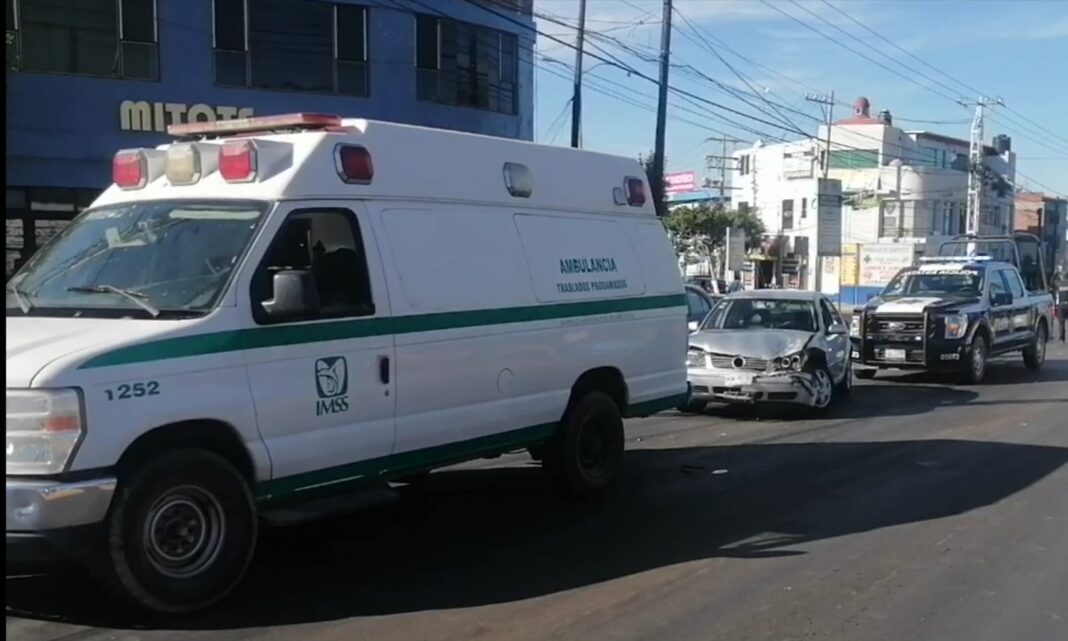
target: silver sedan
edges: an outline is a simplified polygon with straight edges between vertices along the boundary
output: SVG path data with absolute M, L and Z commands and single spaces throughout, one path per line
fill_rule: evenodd
M 728 295 L 713 308 L 698 330 L 690 336 L 687 363 L 691 393 L 689 401 L 680 410 L 692 412 L 702 411 L 709 402 L 732 403 L 791 403 L 823 410 L 839 396 L 850 394 L 852 386 L 848 329 L 834 304 L 820 293 L 786 290 L 750 290 Z

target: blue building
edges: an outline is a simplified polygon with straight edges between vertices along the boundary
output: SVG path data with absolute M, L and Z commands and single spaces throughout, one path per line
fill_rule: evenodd
M 167 124 L 295 112 L 319 112 L 402 122 L 522 139 L 533 139 L 532 0 L 6 0 L 7 113 L 6 174 L 7 273 L 20 264 L 110 183 L 110 161 L 119 148 L 155 146 L 165 141 Z

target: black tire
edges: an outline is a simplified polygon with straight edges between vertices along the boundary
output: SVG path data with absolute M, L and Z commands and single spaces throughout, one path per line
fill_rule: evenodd
M 842 380 L 837 385 L 837 393 L 839 397 L 847 397 L 851 395 L 853 390 L 853 371 L 851 363 L 847 363 L 846 370 Z
M 189 449 L 162 454 L 125 479 L 121 480 L 105 525 L 104 543 L 93 563 L 94 569 L 118 595 L 147 610 L 170 614 L 191 612 L 211 606 L 226 597 L 238 584 L 246 572 L 256 546 L 258 522 L 253 497 L 248 484 L 238 470 L 224 458 L 210 451 Z
M 545 468 L 564 492 L 573 498 L 586 499 L 599 497 L 607 492 L 617 481 L 621 469 L 624 449 L 624 432 L 623 421 L 616 403 L 605 393 L 596 391 L 587 393 L 572 406 L 566 414 L 555 436 L 546 446 L 543 461 Z
M 982 334 L 978 334 L 973 338 L 965 363 L 965 369 L 962 375 L 962 381 L 966 384 L 973 385 L 981 383 L 985 377 L 989 348 L 986 338 Z
M 1034 370 L 1039 370 L 1043 366 L 1045 359 L 1048 340 L 1048 332 L 1045 322 L 1040 322 L 1035 332 L 1034 342 L 1028 347 L 1023 350 L 1023 358 L 1025 366 L 1029 369 Z
M 707 406 L 707 401 L 689 400 L 676 407 L 679 412 L 687 414 L 699 414 L 703 413 Z
M 857 378 L 867 380 L 871 380 L 875 378 L 878 370 L 873 368 L 866 368 L 864 369 L 859 369 L 854 371 Z

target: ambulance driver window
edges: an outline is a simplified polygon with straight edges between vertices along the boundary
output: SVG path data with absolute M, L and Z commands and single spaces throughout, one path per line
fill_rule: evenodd
M 304 210 L 291 213 L 279 230 L 252 281 L 253 310 L 255 319 L 261 324 L 279 321 L 269 317 L 264 310 L 263 303 L 274 298 L 274 276 L 277 272 L 292 270 L 309 272 L 315 284 L 321 310 L 310 318 L 366 316 L 374 313 L 366 258 L 362 238 L 355 216 L 349 210 L 331 209 L 327 210 Z

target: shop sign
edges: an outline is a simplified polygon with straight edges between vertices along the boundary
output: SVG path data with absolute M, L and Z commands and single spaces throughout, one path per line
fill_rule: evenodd
M 229 120 L 253 116 L 253 109 L 248 107 L 222 106 L 212 106 L 200 103 L 194 104 L 151 102 L 145 101 L 123 100 L 119 106 L 120 129 L 124 131 L 139 132 L 165 132 L 168 125 L 201 122 L 213 122 L 219 120 Z

